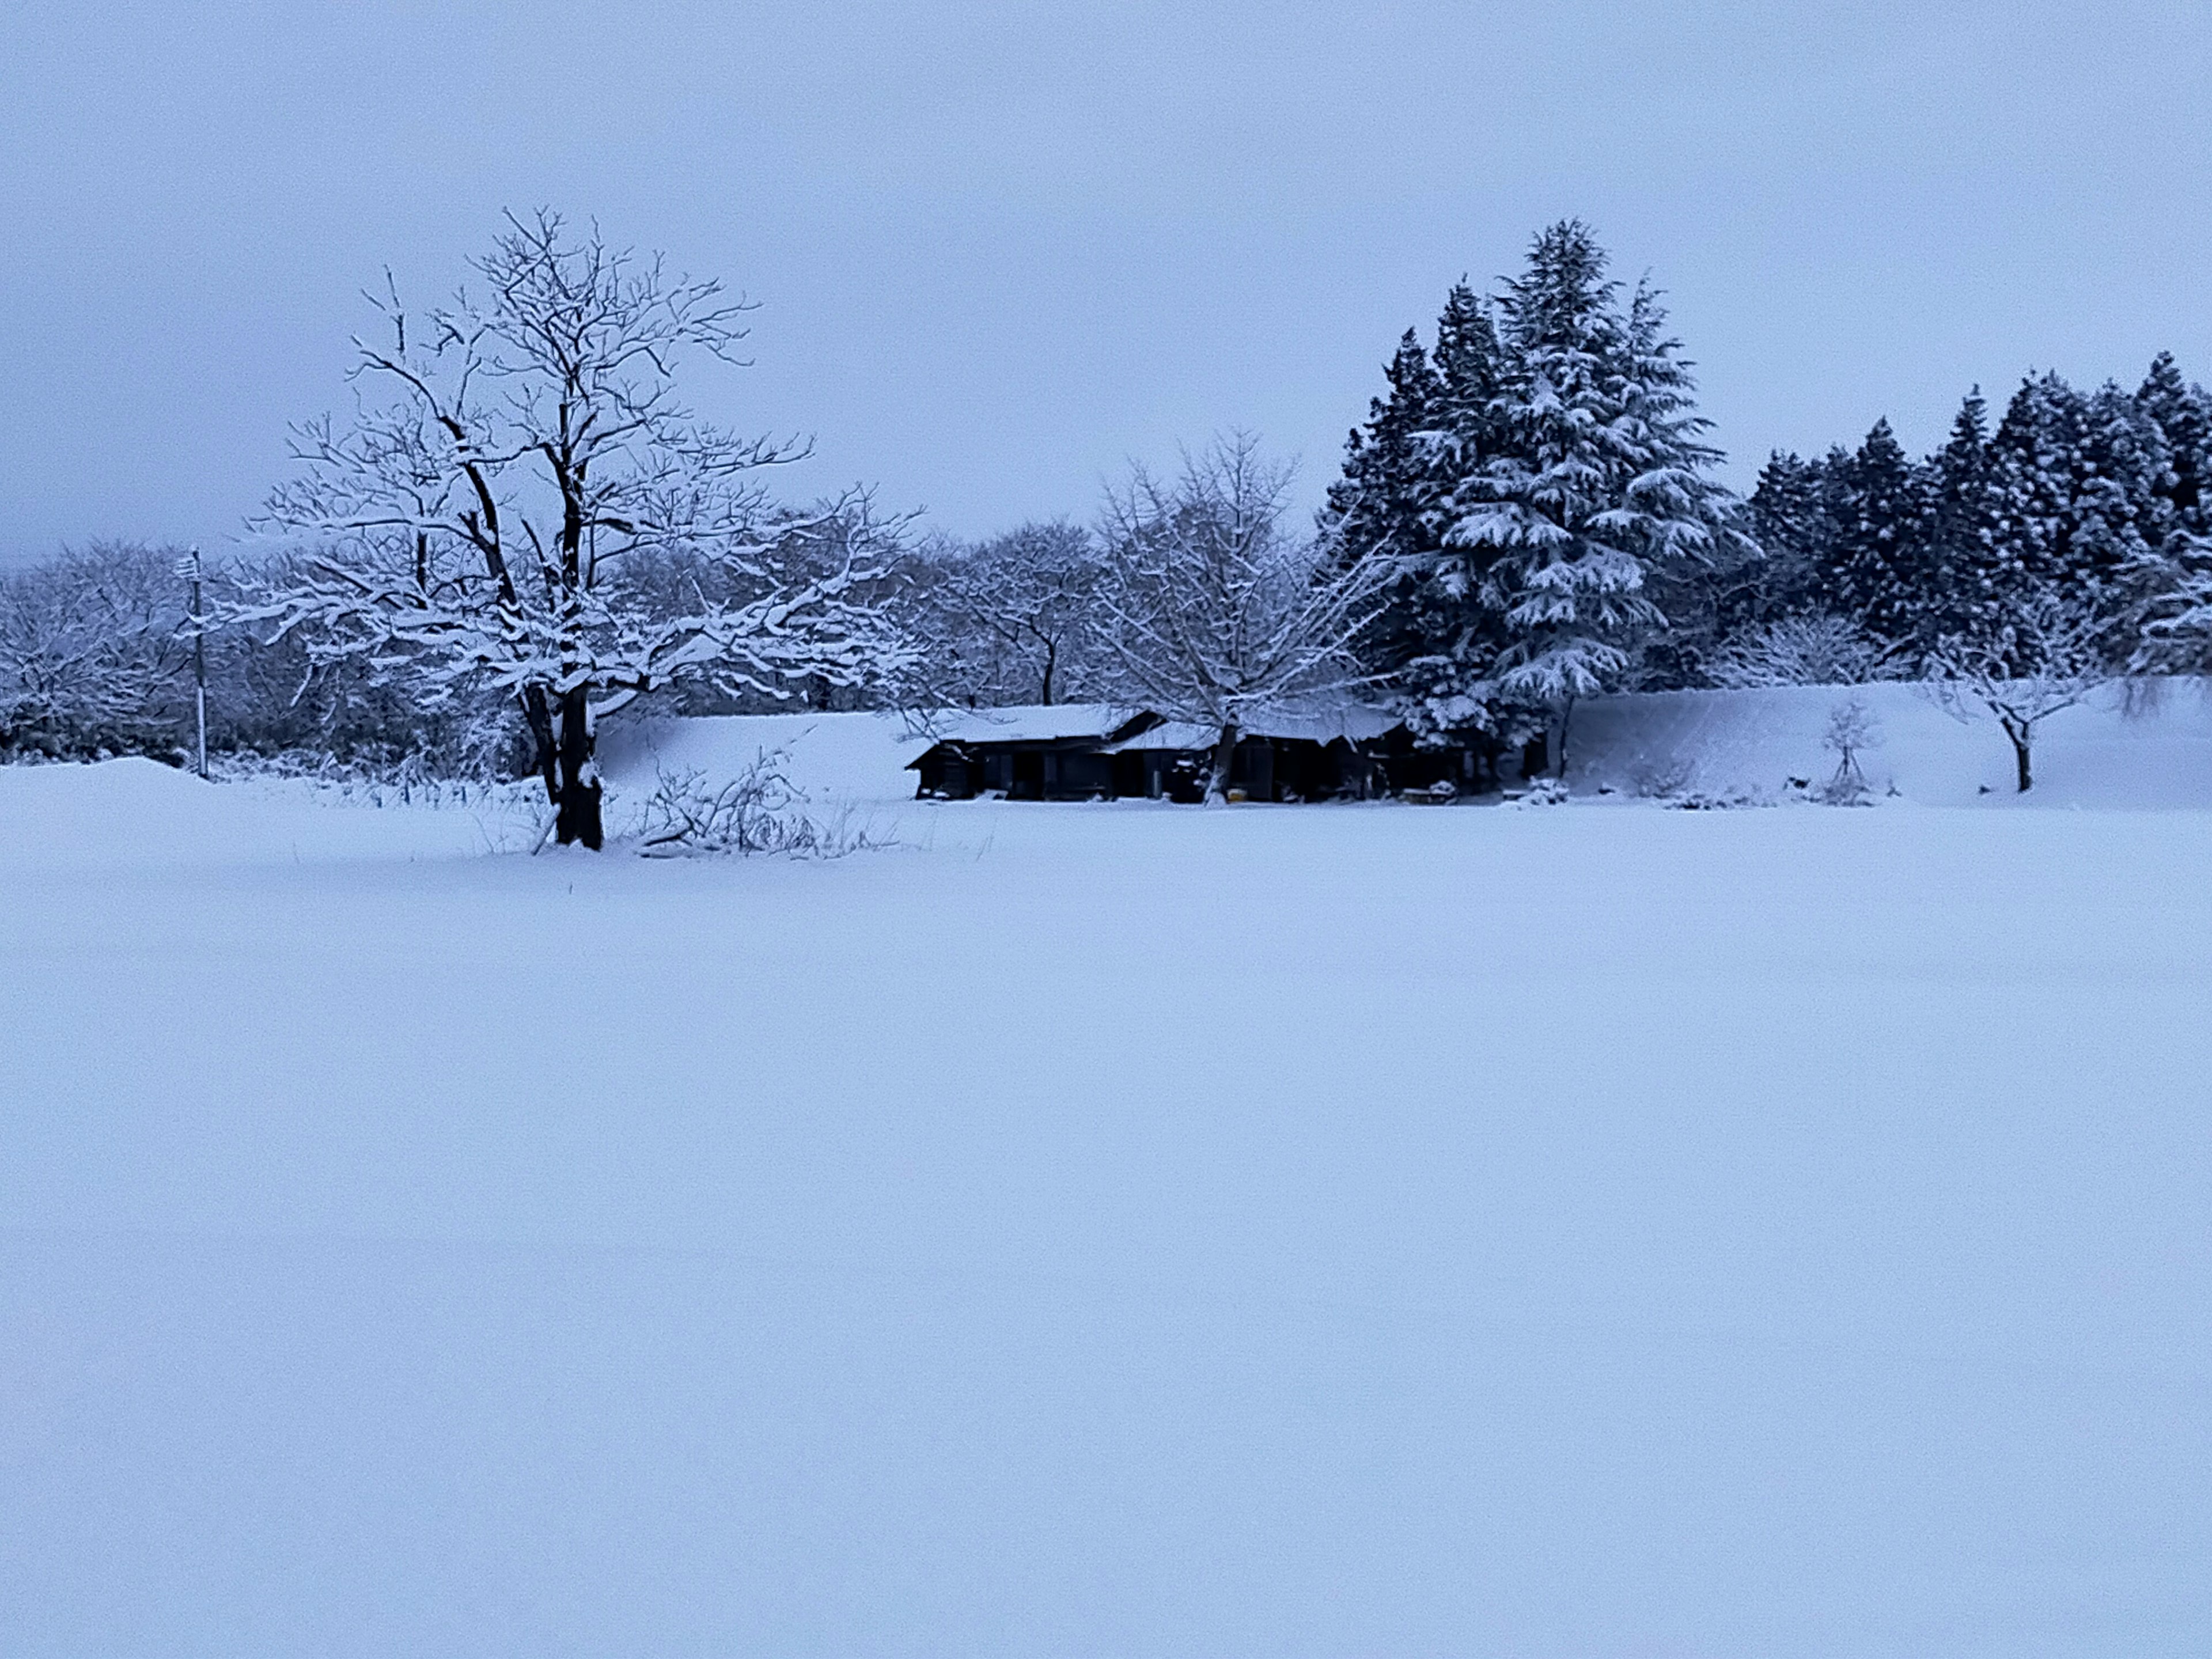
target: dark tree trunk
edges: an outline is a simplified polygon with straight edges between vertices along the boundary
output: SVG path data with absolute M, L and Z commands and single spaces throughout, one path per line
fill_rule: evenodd
M 1532 782 L 1541 777 L 1548 767 L 1549 733 L 1546 732 L 1528 738 L 1522 744 L 1521 763 L 1521 775 L 1524 781 Z
M 1041 686 L 1041 703 L 1045 706 L 1050 706 L 1054 703 L 1053 684 L 1056 665 L 1056 642 L 1048 639 L 1045 641 L 1046 652 Z
M 2032 782 L 2030 744 L 2032 737 L 2032 726 L 2008 719 L 2001 722 L 2014 750 L 2016 764 L 2017 792 L 2025 793 L 2030 790 Z
M 595 744 L 586 691 L 581 688 L 563 693 L 560 697 L 555 836 L 560 844 L 579 843 L 592 850 L 601 849 L 604 841 L 601 805 L 602 790 L 593 758 Z
M 558 776 L 557 741 L 549 701 L 542 686 L 532 685 L 521 691 L 520 700 L 532 743 L 532 769 L 540 778 L 546 791 L 549 805 L 557 805 L 560 796 Z
M 1235 750 L 1238 741 L 1238 727 L 1233 723 L 1224 723 L 1213 756 L 1206 798 L 1206 803 L 1225 802 Z

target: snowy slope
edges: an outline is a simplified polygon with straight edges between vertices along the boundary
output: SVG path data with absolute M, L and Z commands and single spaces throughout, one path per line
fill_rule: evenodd
M 461 856 L 467 814 L 347 812 L 111 766 L 0 772 L 0 1651 L 15 1656 L 941 1654 L 2198 1655 L 2211 1648 L 2212 1297 L 2212 814 L 2193 811 L 1226 810 L 970 803 L 916 808 L 908 849 L 823 864 Z M 854 717 L 815 721 L 819 783 L 896 781 L 893 738 Z M 731 727 L 680 739 L 736 755 Z
M 902 769 L 930 746 L 931 740 L 895 714 L 811 714 L 782 715 L 643 719 L 611 721 L 600 737 L 601 768 L 614 787 L 633 795 L 653 787 L 657 771 L 696 770 L 718 781 L 735 775 L 764 751 L 787 747 L 793 757 L 792 775 L 818 802 L 879 802 L 910 800 L 915 792 L 915 775 Z
M 1684 692 L 1589 700 L 1576 706 L 1568 739 L 1571 787 L 1632 789 L 1647 778 L 1686 775 L 1692 787 L 1713 792 L 1779 792 L 1791 777 L 1824 779 L 1837 764 L 1820 743 L 1831 710 L 1852 696 L 1861 699 L 1878 720 L 1881 742 L 1862 760 L 1869 781 L 1922 805 L 1963 805 L 1984 799 L 2026 806 L 2212 807 L 2212 685 L 2191 680 L 2154 683 L 2131 713 L 2121 687 L 2106 688 L 2088 705 L 2057 713 L 2039 728 L 2034 756 L 2036 786 L 2024 800 L 2016 796 L 2011 746 L 1991 720 L 1956 720 L 1916 684 Z

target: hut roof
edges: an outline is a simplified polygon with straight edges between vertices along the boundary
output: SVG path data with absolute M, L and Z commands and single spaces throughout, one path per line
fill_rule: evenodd
M 1324 745 L 1340 739 L 1355 743 L 1378 738 L 1401 723 L 1395 715 L 1371 706 L 1349 703 L 1322 708 L 1286 708 L 1252 713 L 1240 726 L 1240 735 L 1246 738 L 1310 740 Z M 1106 744 L 1105 752 L 1132 750 L 1199 751 L 1212 749 L 1218 740 L 1219 727 L 1202 723 L 1167 720 Z
M 1150 711 L 1103 703 L 1016 706 L 945 713 L 933 720 L 934 741 L 907 764 L 907 769 L 916 769 L 930 756 L 946 747 L 957 751 L 993 745 L 1046 745 L 1060 749 L 1108 745 L 1159 723 L 1161 716 Z
M 1085 738 L 1103 742 L 1125 734 L 1140 723 L 1156 723 L 1159 717 L 1144 710 L 1105 702 L 1031 705 L 956 711 L 939 717 L 933 724 L 934 735 L 941 741 L 963 743 L 1054 742 Z

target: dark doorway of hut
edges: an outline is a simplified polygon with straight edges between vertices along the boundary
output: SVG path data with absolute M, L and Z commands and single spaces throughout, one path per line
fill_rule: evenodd
M 1047 756 L 1040 750 L 1016 750 L 1012 757 L 1012 781 L 1008 793 L 1008 799 L 1037 800 L 1044 799 Z

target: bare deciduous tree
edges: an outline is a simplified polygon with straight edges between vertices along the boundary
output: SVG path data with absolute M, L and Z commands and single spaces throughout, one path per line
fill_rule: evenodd
M 929 619 L 928 632 L 947 661 L 962 654 L 963 647 L 980 644 L 993 672 L 988 677 L 1016 702 L 1030 698 L 1047 706 L 1062 699 L 1091 626 L 1091 606 L 1103 569 L 1096 544 L 1082 526 L 1059 520 L 1027 524 L 971 548 L 946 547 L 930 562 L 921 608 Z
M 2031 751 L 2037 725 L 2050 716 L 2081 703 L 2111 678 L 2108 621 L 2047 591 L 2017 604 L 2002 627 L 1979 637 L 1945 639 L 1929 654 L 1935 694 L 1946 710 L 1964 721 L 1984 712 L 1997 721 L 2014 751 L 2018 793 L 2032 787 Z
M 1854 696 L 1832 708 L 1823 736 L 1823 747 L 1838 757 L 1837 770 L 1822 789 L 1820 797 L 1832 805 L 1854 805 L 1864 800 L 1869 787 L 1858 757 L 1881 742 L 1879 724 L 1863 700 Z
M 696 677 L 728 689 L 783 695 L 797 680 L 850 684 L 896 665 L 902 650 L 854 598 L 889 538 L 857 492 L 807 514 L 774 502 L 759 475 L 805 453 L 799 444 L 729 434 L 696 418 L 676 396 L 678 362 L 693 353 L 734 363 L 745 307 L 714 283 L 670 276 L 660 263 L 568 232 L 559 216 L 545 211 L 508 225 L 474 268 L 484 288 L 422 314 L 409 313 L 387 284 L 377 338 L 356 341 L 359 410 L 347 427 L 323 419 L 297 429 L 303 474 L 272 494 L 260 527 L 301 549 L 300 574 L 246 614 L 304 633 L 317 658 L 365 659 L 428 702 L 488 684 L 518 702 L 562 842 L 603 841 L 593 722 L 634 697 Z M 675 608 L 652 601 L 648 566 L 678 556 L 708 572 Z M 838 557 L 825 574 L 819 558 L 826 538 Z M 793 548 L 805 543 L 807 568 L 794 574 Z
M 173 576 L 174 552 L 116 544 L 100 544 L 0 578 L 0 753 L 20 749 L 58 756 L 143 749 L 169 752 L 179 744 L 191 649 L 181 586 Z
M 1231 764 L 1240 734 L 1254 714 L 1290 702 L 1341 695 L 1366 684 L 1353 645 L 1371 620 L 1389 572 L 1384 561 L 1370 554 L 1340 561 L 1283 532 L 1291 469 L 1263 458 L 1251 436 L 1237 433 L 1185 457 L 1179 477 L 1167 483 L 1139 465 L 1107 497 L 1103 531 L 1109 571 L 1097 610 L 1105 649 L 1130 692 L 1170 717 L 1211 726 L 1218 732 L 1207 790 L 1209 802 L 1224 799 Z

